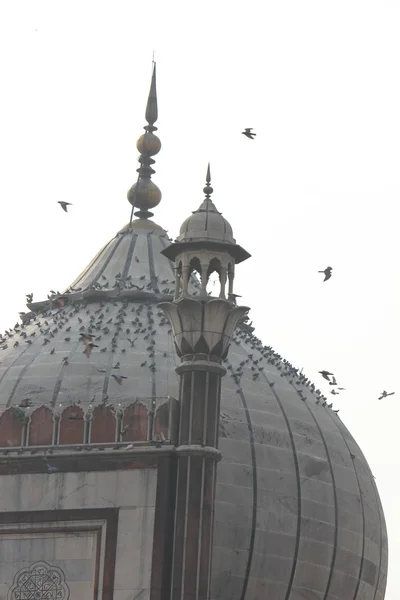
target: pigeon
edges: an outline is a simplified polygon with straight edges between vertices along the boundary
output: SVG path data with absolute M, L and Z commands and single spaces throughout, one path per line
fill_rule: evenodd
M 241 133 L 250 139 L 255 139 L 253 138 L 257 135 L 251 131 L 254 128 L 245 128 L 245 130 Z
M 387 397 L 395 394 L 395 392 L 388 393 L 387 391 L 383 390 L 382 394 L 381 395 L 378 399 L 379 400 L 380 400 Z
M 328 385 L 337 385 L 337 383 L 336 379 L 334 375 L 332 375 L 332 381 L 328 383 L 330 384 Z
M 95 336 L 91 334 L 87 333 L 81 333 L 80 336 L 80 340 L 84 342 L 85 346 L 87 346 Z
M 68 212 L 67 206 L 72 205 L 71 203 L 63 201 L 58 201 L 58 202 L 61 206 L 64 211 L 67 212 Z
M 330 381 L 329 378 L 329 376 L 333 376 L 333 374 L 325 370 L 321 370 L 323 371 L 319 371 L 319 372 L 323 377 L 325 379 L 328 381 Z
M 325 277 L 323 281 L 326 281 L 331 278 L 332 274 L 332 267 L 330 267 L 328 266 L 325 270 L 321 271 L 318 271 L 318 273 L 324 273 L 325 275 Z
M 91 343 L 87 343 L 85 348 L 84 352 L 89 360 L 92 350 L 95 347 L 99 347 L 98 345 Z
M 83 420 L 83 416 L 78 416 L 80 415 L 76 412 L 73 412 L 75 413 L 71 413 L 68 417 L 68 420 Z
M 133 448 L 135 446 L 132 444 L 130 444 L 123 449 L 125 450 L 129 450 Z
M 27 398 L 28 399 L 23 399 L 18 406 L 22 408 L 26 408 L 32 406 L 32 400 Z
M 54 473 L 59 471 L 60 470 L 56 467 L 48 463 L 46 463 L 47 472 L 50 474 L 50 473 Z
M 118 362 L 111 368 L 115 369 L 119 369 L 120 367 L 120 362 Z
M 122 385 L 123 379 L 127 379 L 127 377 L 125 376 L 112 374 L 112 376 L 119 385 Z

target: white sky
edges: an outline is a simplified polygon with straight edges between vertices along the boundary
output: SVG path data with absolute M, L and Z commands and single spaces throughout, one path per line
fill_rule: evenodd
M 390 545 L 390 567 L 386 600 L 400 599 L 399 421 L 400 255 L 399 251 L 400 151 L 400 3 L 395 0 L 305 0 L 166 2 L 3 0 L 0 6 L 0 238 L 1 266 L 0 331 L 15 325 L 19 311 L 25 309 L 25 294 L 33 292 L 36 301 L 45 298 L 49 290 L 67 287 L 100 248 L 129 220 L 130 210 L 125 191 L 137 180 L 137 140 L 145 123 L 144 112 L 150 81 L 152 51 L 156 53 L 159 108 L 158 134 L 164 146 L 156 160 L 154 181 L 164 193 L 154 219 L 176 237 L 181 222 L 201 203 L 207 163 L 210 159 L 215 203 L 232 224 L 237 241 L 254 256 L 237 268 L 236 289 L 251 312 L 257 335 L 329 392 L 316 371 L 331 369 L 347 392 L 332 400 L 371 464 L 385 509 Z M 325 284 L 317 270 L 333 266 L 333 278 Z M 258 136 L 253 142 L 240 134 L 242 128 L 253 126 Z M 56 203 L 59 199 L 74 203 L 67 216 Z M 376 401 L 382 389 L 398 393 L 385 401 Z

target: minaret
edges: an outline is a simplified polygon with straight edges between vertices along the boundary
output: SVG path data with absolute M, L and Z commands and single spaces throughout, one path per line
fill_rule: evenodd
M 204 201 L 196 212 L 183 223 L 179 238 L 161 253 L 175 262 L 178 283 L 174 301 L 159 304 L 171 323 L 177 355 L 181 359 L 176 371 L 180 377 L 180 417 L 177 447 L 177 480 L 175 502 L 175 518 L 172 560 L 171 600 L 207 600 L 210 596 L 210 583 L 212 555 L 216 470 L 221 454 L 218 449 L 218 438 L 220 407 L 221 379 L 226 372 L 222 362 L 227 355 L 232 336 L 238 323 L 250 309 L 235 305 L 233 286 L 235 264 L 249 257 L 248 253 L 235 243 L 230 225 L 217 210 L 210 197 L 213 190 L 210 184 L 210 169 L 208 166 Z M 208 296 L 206 290 L 208 278 L 213 271 L 219 272 L 221 286 L 218 298 Z M 201 277 L 201 294 L 195 298 L 189 296 L 188 279 L 195 269 Z M 225 281 L 229 278 L 229 295 L 225 297 Z
M 156 161 L 151 157 L 157 155 L 161 148 L 161 141 L 153 132 L 158 129 L 154 125 L 158 117 L 158 112 L 156 86 L 156 64 L 154 63 L 150 90 L 146 108 L 145 117 L 148 124 L 144 127 L 145 133 L 141 135 L 136 144 L 137 149 L 140 153 L 139 160 L 140 166 L 137 170 L 138 174 L 138 180 L 129 190 L 127 194 L 128 199 L 132 206 L 132 215 L 134 208 L 140 209 L 133 214 L 142 219 L 149 219 L 153 214 L 148 210 L 157 206 L 161 200 L 161 191 L 151 180 L 151 175 L 155 173 L 151 166 Z

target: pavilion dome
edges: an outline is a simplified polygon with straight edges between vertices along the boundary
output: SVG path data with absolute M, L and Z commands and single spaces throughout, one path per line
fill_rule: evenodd
M 220 448 L 223 457 L 217 473 L 212 589 L 213 600 L 258 600 L 262 598 L 286 600 L 384 600 L 387 565 L 387 541 L 384 516 L 374 478 L 362 452 L 336 413 L 331 410 L 310 381 L 269 346 L 263 344 L 248 325 L 242 324 L 237 328 L 227 361 L 221 396 Z M 170 325 L 157 308 L 159 302 L 172 299 L 175 282 L 173 264 L 160 252 L 171 243 L 164 229 L 145 219 L 139 219 L 121 230 L 95 257 L 65 292 L 29 306 L 32 320 L 3 334 L 0 340 L 0 445 L 6 453 L 22 443 L 15 425 L 7 427 L 8 418 L 28 398 L 26 413 L 33 423 L 39 412 L 52 428 L 54 413 L 75 410 L 86 416 L 104 402 L 111 409 L 125 411 L 136 398 L 149 414 L 172 397 L 179 398 L 176 355 Z M 97 338 L 90 359 L 84 353 L 79 339 L 81 331 L 90 332 Z M 42 427 L 29 430 L 27 444 L 44 444 Z M 215 215 L 215 231 L 231 237 L 231 230 Z M 198 294 L 198 281 L 191 277 L 191 296 Z M 96 441 L 106 441 L 104 431 L 97 428 Z M 121 386 L 113 375 L 127 376 Z M 192 233 L 191 221 L 183 229 Z
M 211 185 L 210 165 L 208 164 L 206 179 L 206 184 L 202 191 L 207 195 L 197 210 L 182 223 L 180 230 L 180 234 L 176 241 L 179 242 L 186 242 L 201 241 L 231 244 L 235 244 L 232 228 L 228 221 L 222 215 L 217 209 L 210 197 L 213 192 Z
M 205 199 L 202 203 L 198 210 L 185 220 L 181 226 L 178 242 L 195 241 L 209 241 L 235 243 L 232 228 L 229 223 L 216 208 L 211 199 Z

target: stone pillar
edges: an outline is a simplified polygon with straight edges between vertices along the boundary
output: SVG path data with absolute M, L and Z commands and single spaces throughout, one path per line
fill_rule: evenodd
M 181 360 L 176 370 L 180 377 L 180 419 L 177 448 L 177 480 L 175 500 L 175 519 L 172 552 L 172 567 L 171 600 L 208 600 L 210 596 L 210 580 L 212 557 L 216 470 L 221 455 L 218 449 L 218 437 L 220 406 L 221 380 L 226 371 L 221 362 L 228 352 L 230 341 L 238 322 L 248 311 L 248 307 L 236 307 L 226 300 L 213 298 L 207 301 L 199 301 L 189 298 L 183 298 L 173 303 L 163 303 L 159 305 L 171 322 L 177 353 Z

